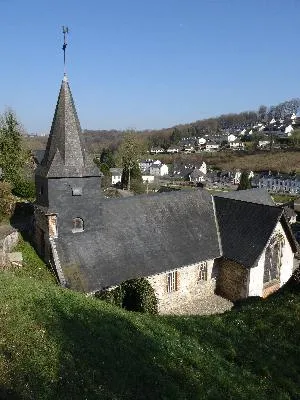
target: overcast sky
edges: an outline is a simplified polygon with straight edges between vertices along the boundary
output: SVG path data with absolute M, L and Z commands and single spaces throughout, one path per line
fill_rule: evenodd
M 225 113 L 256 109 L 262 104 L 271 105 L 300 96 L 300 73 L 299 28 L 300 0 L 71 0 L 0 0 L 1 67 L 0 72 L 0 114 L 8 107 L 13 107 L 27 132 L 49 132 L 61 80 L 63 76 L 62 25 L 67 25 L 70 29 L 67 51 L 67 72 L 82 127 L 89 129 L 144 129 L 167 127 Z

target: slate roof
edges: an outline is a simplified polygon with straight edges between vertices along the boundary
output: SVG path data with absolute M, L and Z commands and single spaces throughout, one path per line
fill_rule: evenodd
M 45 150 L 41 149 L 37 149 L 39 150 L 34 150 L 32 153 L 35 160 L 36 160 L 37 164 L 41 164 L 41 163 L 43 159 L 45 154 Z
M 49 137 L 44 157 L 41 164 L 36 170 L 36 174 L 49 177 L 69 177 L 92 176 L 99 176 L 100 172 L 86 154 L 80 125 L 69 85 L 66 76 L 65 76 L 62 82 Z
M 110 168 L 109 170 L 112 176 L 121 176 L 123 171 L 123 168 Z
M 257 188 L 259 189 L 251 189 L 234 191 L 228 192 L 224 192 L 216 194 L 215 197 L 220 197 L 232 199 L 239 200 L 252 203 L 261 204 L 272 206 L 274 206 L 274 203 L 270 195 L 266 190 L 262 188 Z
M 85 231 L 81 233 L 72 233 L 59 236 L 56 240 L 56 244 L 61 264 L 67 281 L 73 268 L 80 268 L 80 274 L 83 278 L 84 284 L 84 290 L 90 292 L 105 287 L 118 284 L 123 281 L 135 277 L 148 276 L 205 260 L 217 258 L 221 255 L 221 250 L 212 198 L 206 191 L 201 190 L 187 192 L 183 191 L 159 194 L 148 196 L 136 196 L 126 199 L 105 199 L 99 206 L 99 210 L 95 210 L 93 223 L 97 225 L 96 229 L 85 224 Z
M 195 169 L 189 174 L 191 178 L 205 177 L 205 174 L 201 171 L 199 169 Z
M 297 252 L 297 248 L 288 224 L 283 214 L 282 208 L 261 204 L 257 204 L 223 197 L 215 196 L 214 198 L 224 257 L 237 262 L 248 268 L 253 267 L 257 261 L 265 247 L 278 221 L 281 220 L 284 228 L 290 241 L 292 248 Z

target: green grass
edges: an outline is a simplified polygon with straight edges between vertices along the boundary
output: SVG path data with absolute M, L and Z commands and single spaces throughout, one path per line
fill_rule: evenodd
M 46 266 L 45 264 L 39 257 L 31 245 L 20 236 L 19 242 L 15 248 L 14 251 L 22 252 L 23 258 L 23 267 L 14 270 L 14 275 L 20 277 L 27 277 L 30 279 L 34 279 L 40 281 L 44 283 L 49 283 L 55 284 L 56 280 L 54 276 Z
M 296 199 L 299 196 L 295 196 L 287 194 L 273 193 L 275 194 L 271 194 L 272 197 L 274 202 L 277 203 L 286 203 Z
M 2 272 L 0 278 L 0 399 L 11 399 L 192 399 L 278 399 L 283 400 L 300 398 L 300 293 L 295 290 L 286 290 L 267 299 L 246 303 L 243 307 L 221 315 L 199 317 L 153 316 L 127 312 L 90 297 L 56 286 L 45 268 L 24 242 L 26 262 L 35 264 L 22 271 Z M 36 274 L 34 268 L 41 268 Z

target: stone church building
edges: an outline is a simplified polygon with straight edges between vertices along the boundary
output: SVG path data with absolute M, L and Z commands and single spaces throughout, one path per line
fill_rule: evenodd
M 292 274 L 294 254 L 298 248 L 282 209 L 274 206 L 268 194 L 262 190 L 239 191 L 212 197 L 206 190 L 172 192 L 152 195 L 144 195 L 121 199 L 106 199 L 101 190 L 101 173 L 87 155 L 79 121 L 66 75 L 62 82 L 44 158 L 36 170 L 35 241 L 38 252 L 53 268 L 61 285 L 76 290 L 92 293 L 100 289 L 113 287 L 126 280 L 137 277 L 146 277 L 155 290 L 160 312 L 166 312 L 179 302 L 188 302 L 192 299 L 205 297 L 215 292 L 228 299 L 235 300 L 251 296 L 266 296 L 284 284 Z

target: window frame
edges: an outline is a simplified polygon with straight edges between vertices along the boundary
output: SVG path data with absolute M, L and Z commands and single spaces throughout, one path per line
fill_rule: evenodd
M 198 283 L 203 282 L 207 282 L 208 280 L 208 268 L 207 261 L 204 261 L 199 264 L 199 265 L 197 281 Z
M 72 232 L 74 233 L 83 232 L 84 230 L 84 220 L 80 217 L 74 217 L 72 220 L 72 227 L 73 225 Z
M 176 270 L 177 271 L 172 271 L 167 273 L 167 293 L 173 293 L 178 290 L 178 271 Z
M 271 282 L 278 282 L 280 279 L 281 262 L 282 256 L 282 251 L 284 243 L 282 239 L 275 236 L 271 238 L 271 239 L 265 250 L 264 272 L 263 277 L 263 282 L 264 286 L 268 286 Z M 278 249 L 276 252 L 276 262 L 275 269 L 272 263 L 274 260 L 274 250 L 276 246 Z M 267 265 L 267 257 L 270 257 L 270 254 L 272 258 L 269 259 L 269 265 Z M 275 271 L 275 277 L 273 275 Z

